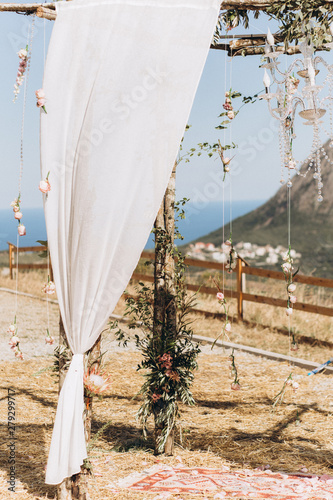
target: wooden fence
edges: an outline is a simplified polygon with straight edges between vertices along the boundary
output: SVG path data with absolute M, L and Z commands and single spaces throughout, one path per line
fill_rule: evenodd
M 37 246 L 23 247 L 19 247 L 7 241 L 9 248 L 9 260 L 10 278 L 13 279 L 13 270 L 17 268 L 20 270 L 23 269 L 48 269 L 48 263 L 39 263 L 35 264 L 33 263 L 29 264 L 15 263 L 15 253 L 17 252 L 21 253 L 32 252 L 42 252 L 47 250 L 47 247 L 41 245 Z M 50 265 L 50 279 L 53 280 L 51 263 Z
M 263 295 L 246 293 L 244 289 L 244 281 L 243 277 L 247 275 L 261 277 L 269 279 L 281 280 L 285 279 L 283 272 L 263 269 L 249 266 L 243 259 L 238 258 L 235 271 L 236 277 L 236 290 L 225 289 L 224 294 L 226 298 L 233 298 L 237 299 L 237 316 L 239 320 L 243 320 L 243 305 L 246 301 L 286 308 L 287 301 L 284 299 L 275 298 Z M 294 279 L 295 283 L 305 284 L 320 287 L 333 288 L 333 279 L 319 278 L 298 274 Z M 293 309 L 333 317 L 333 308 L 305 303 L 297 302 L 293 305 Z M 14 263 L 14 252 L 18 250 L 20 252 L 40 252 L 47 249 L 42 246 L 17 248 L 14 244 L 8 242 L 9 248 L 9 259 L 10 275 L 13 279 L 13 269 L 16 267 Z M 185 258 L 185 264 L 189 266 L 220 271 L 226 268 L 225 264 L 189 258 Z M 187 290 L 210 295 L 216 295 L 217 291 L 215 287 L 200 286 L 187 283 Z M 149 282 L 154 282 L 154 276 L 133 272 L 132 279 Z M 46 269 L 48 264 L 19 264 L 18 269 Z M 147 259 L 154 260 L 154 252 L 143 251 L 141 257 Z
M 233 298 L 237 299 L 237 316 L 239 320 L 243 320 L 243 305 L 245 301 L 271 305 L 277 307 L 282 307 L 286 308 L 287 303 L 286 299 L 280 299 L 262 295 L 246 293 L 244 290 L 244 282 L 243 277 L 249 275 L 278 280 L 285 280 L 283 272 L 263 269 L 249 266 L 242 258 L 237 258 L 237 266 L 235 270 L 236 278 L 236 290 L 224 290 L 224 294 L 226 298 Z M 319 278 L 299 274 L 294 277 L 294 282 L 304 284 L 321 287 L 333 288 L 333 279 Z M 293 305 L 293 309 L 333 317 L 333 308 L 298 302 Z M 225 264 L 189 258 L 185 258 L 185 264 L 189 266 L 221 271 L 226 268 Z M 193 291 L 199 291 L 204 294 L 216 295 L 217 291 L 216 288 L 190 284 L 186 284 L 188 290 Z M 134 273 L 132 278 L 138 280 L 150 282 L 154 281 L 153 276 L 146 275 L 138 273 Z M 154 254 L 151 252 L 143 251 L 142 257 L 148 259 L 154 259 Z

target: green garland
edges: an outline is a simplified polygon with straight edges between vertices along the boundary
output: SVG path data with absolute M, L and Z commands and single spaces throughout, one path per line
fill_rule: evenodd
M 279 30 L 279 34 L 287 47 L 292 42 L 297 42 L 308 36 L 315 47 L 322 47 L 324 44 L 332 41 L 332 37 L 330 33 L 329 27 L 333 20 L 333 4 L 324 6 L 322 0 L 283 0 L 274 3 L 263 11 L 254 11 L 254 16 L 256 20 L 261 13 L 268 15 L 270 19 L 274 19 L 280 22 Z M 243 23 L 245 28 L 249 28 L 249 11 L 242 9 L 234 9 L 222 12 L 219 20 L 214 38 L 216 43 L 218 34 L 222 32 L 222 28 L 229 30 Z

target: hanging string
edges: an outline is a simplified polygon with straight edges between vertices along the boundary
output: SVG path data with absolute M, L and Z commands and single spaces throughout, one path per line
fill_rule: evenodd
M 224 245 L 225 241 L 225 184 L 223 181 L 222 192 L 222 217 L 223 221 L 222 230 L 222 246 Z M 224 66 L 224 90 L 226 93 L 227 89 L 227 54 L 225 51 Z M 225 265 L 223 265 L 222 274 L 222 291 L 224 295 L 225 287 Z M 226 128 L 224 128 L 224 147 L 226 144 Z

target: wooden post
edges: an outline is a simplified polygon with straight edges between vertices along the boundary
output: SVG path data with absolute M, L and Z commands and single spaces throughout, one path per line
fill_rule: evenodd
M 174 216 L 175 194 L 176 164 L 175 163 L 166 192 L 155 222 L 155 229 L 165 231 L 168 240 L 168 244 L 162 243 L 158 241 L 158 237 L 155 238 L 155 258 L 154 281 L 155 285 L 154 308 L 154 338 L 157 346 L 158 345 L 164 330 L 173 331 L 176 337 L 176 313 L 175 290 L 175 264 L 173 256 L 170 251 L 173 247 L 174 241 Z M 163 451 L 168 455 L 172 455 L 174 447 L 174 430 L 172 430 L 168 437 Z M 155 424 L 155 454 L 159 453 L 157 447 L 157 440 L 163 429 Z M 158 414 L 159 413 L 155 413 L 155 421 Z
M 67 478 L 57 487 L 57 496 L 58 500 L 89 500 L 88 487 L 88 470 L 84 468 L 81 468 L 81 473 L 75 474 L 71 478 Z M 85 393 L 85 409 L 83 417 L 84 421 L 85 435 L 87 446 L 89 442 L 91 433 L 92 409 L 92 398 Z M 101 344 L 101 334 L 90 351 L 87 352 L 86 357 L 89 357 L 89 364 L 96 363 L 100 366 Z M 60 357 L 59 362 L 59 394 L 63 385 L 67 371 L 65 367 L 66 359 Z M 59 344 L 69 348 L 62 320 L 60 315 L 59 330 Z
M 237 313 L 238 321 L 242 321 L 243 319 L 243 298 L 242 277 L 242 273 L 243 263 L 242 261 L 238 256 L 237 261 L 236 273 L 237 277 Z

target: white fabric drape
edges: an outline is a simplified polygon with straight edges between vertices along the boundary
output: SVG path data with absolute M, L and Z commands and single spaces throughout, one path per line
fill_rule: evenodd
M 125 288 L 144 248 L 168 182 L 206 58 L 219 11 L 220 0 L 74 0 L 56 3 L 57 16 L 48 52 L 43 85 L 46 96 L 46 110 L 41 119 L 41 149 L 42 179 L 49 173 L 51 190 L 44 202 L 48 239 L 60 309 L 68 341 L 74 356 L 59 398 L 45 481 L 49 484 L 58 484 L 66 477 L 78 472 L 86 454 L 82 417 L 83 407 L 83 354 L 93 345 Z

